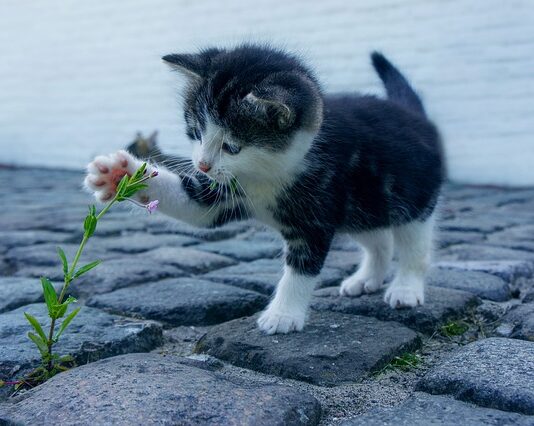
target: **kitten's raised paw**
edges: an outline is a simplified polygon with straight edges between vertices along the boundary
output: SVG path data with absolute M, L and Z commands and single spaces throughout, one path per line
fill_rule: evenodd
M 270 335 L 280 333 L 288 333 L 294 331 L 300 331 L 303 329 L 305 321 L 305 314 L 301 315 L 297 314 L 288 314 L 279 312 L 274 308 L 267 308 L 261 315 L 257 322 L 259 329 Z
M 96 199 L 102 202 L 108 201 L 115 196 L 117 185 L 125 174 L 130 175 L 134 173 L 137 167 L 136 166 L 137 160 L 125 151 L 118 151 L 117 153 L 105 156 L 98 156 L 87 166 L 87 175 L 84 181 L 84 185 L 89 191 L 93 192 Z
M 387 289 L 384 297 L 384 301 L 389 304 L 391 308 L 415 307 L 424 304 L 424 287 L 421 285 L 417 285 L 409 286 L 392 284 Z

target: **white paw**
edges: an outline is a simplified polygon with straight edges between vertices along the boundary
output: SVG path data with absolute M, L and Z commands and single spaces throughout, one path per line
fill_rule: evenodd
M 259 329 L 270 335 L 278 333 L 288 333 L 294 331 L 301 331 L 304 326 L 306 314 L 304 313 L 284 313 L 277 309 L 276 308 L 268 307 L 260 316 L 257 322 Z
M 424 289 L 423 285 L 400 285 L 393 282 L 386 291 L 384 298 L 385 302 L 389 304 L 391 308 L 415 307 L 424 304 Z
M 102 202 L 108 201 L 115 196 L 117 185 L 125 174 L 132 175 L 137 168 L 138 161 L 126 151 L 118 151 L 117 153 L 105 156 L 97 156 L 87 167 L 87 175 L 84 181 L 84 185 L 89 191 L 93 192 L 96 199 Z
M 340 289 L 340 296 L 350 296 L 354 297 L 359 296 L 364 293 L 370 294 L 375 292 L 379 290 L 383 282 L 383 279 L 379 279 L 372 277 L 366 276 L 366 274 L 360 274 L 358 270 L 355 274 L 349 277 L 342 281 Z

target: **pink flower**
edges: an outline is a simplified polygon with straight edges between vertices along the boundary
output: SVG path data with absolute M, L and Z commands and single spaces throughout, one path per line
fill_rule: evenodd
M 159 200 L 154 200 L 150 202 L 146 205 L 146 208 L 150 214 L 151 214 L 157 210 L 159 204 Z
M 158 170 L 154 170 L 151 174 L 150 177 L 152 178 L 158 176 L 159 173 Z

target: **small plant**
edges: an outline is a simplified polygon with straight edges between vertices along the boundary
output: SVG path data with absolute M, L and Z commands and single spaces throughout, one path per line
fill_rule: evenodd
M 469 328 L 468 324 L 462 321 L 450 321 L 441 327 L 441 332 L 444 336 L 448 337 L 452 337 L 461 335 L 465 333 Z
M 23 380 L 9 381 L 0 381 L 0 385 L 14 385 L 16 389 L 25 385 L 32 387 L 45 381 L 58 373 L 67 369 L 74 364 L 74 359 L 69 356 L 60 356 L 52 350 L 69 325 L 80 311 L 81 307 L 76 308 L 67 314 L 69 305 L 77 301 L 71 296 L 66 297 L 70 286 L 76 279 L 85 274 L 100 264 L 100 259 L 78 267 L 79 260 L 88 241 L 94 234 L 99 221 L 110 209 L 115 203 L 128 200 L 147 209 L 149 213 L 155 211 L 159 202 L 155 200 L 145 205 L 130 198 L 137 192 L 147 187 L 145 182 L 158 175 L 157 170 L 148 175 L 145 170 L 147 166 L 145 162 L 132 176 L 124 175 L 117 186 L 115 197 L 97 214 L 95 205 L 91 205 L 83 225 L 84 232 L 81 242 L 70 265 L 64 252 L 59 246 L 57 250 L 61 261 L 64 277 L 62 289 L 58 295 L 51 281 L 45 277 L 40 278 L 48 314 L 51 319 L 48 332 L 44 332 L 44 327 L 36 318 L 27 312 L 23 313 L 34 331 L 28 332 L 28 337 L 35 345 L 40 352 L 41 360 L 41 365 L 31 372 Z M 62 319 L 61 324 L 57 322 Z
M 415 368 L 421 363 L 421 356 L 415 353 L 405 353 L 400 356 L 395 356 L 390 363 L 390 367 L 394 369 L 399 369 L 405 371 Z

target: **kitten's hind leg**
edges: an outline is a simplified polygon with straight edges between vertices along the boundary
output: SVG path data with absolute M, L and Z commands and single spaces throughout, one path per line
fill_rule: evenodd
M 380 229 L 352 235 L 363 248 L 363 259 L 357 271 L 342 282 L 340 289 L 340 295 L 347 296 L 359 296 L 364 293 L 373 293 L 380 289 L 386 276 L 392 258 L 393 248 L 393 237 L 391 229 Z
M 397 227 L 393 230 L 395 246 L 399 262 L 399 268 L 396 276 L 386 291 L 384 299 L 392 308 L 413 307 L 424 304 L 424 281 L 426 273 L 430 264 L 432 252 L 432 243 L 434 223 L 434 217 L 432 216 L 424 221 L 416 221 Z

